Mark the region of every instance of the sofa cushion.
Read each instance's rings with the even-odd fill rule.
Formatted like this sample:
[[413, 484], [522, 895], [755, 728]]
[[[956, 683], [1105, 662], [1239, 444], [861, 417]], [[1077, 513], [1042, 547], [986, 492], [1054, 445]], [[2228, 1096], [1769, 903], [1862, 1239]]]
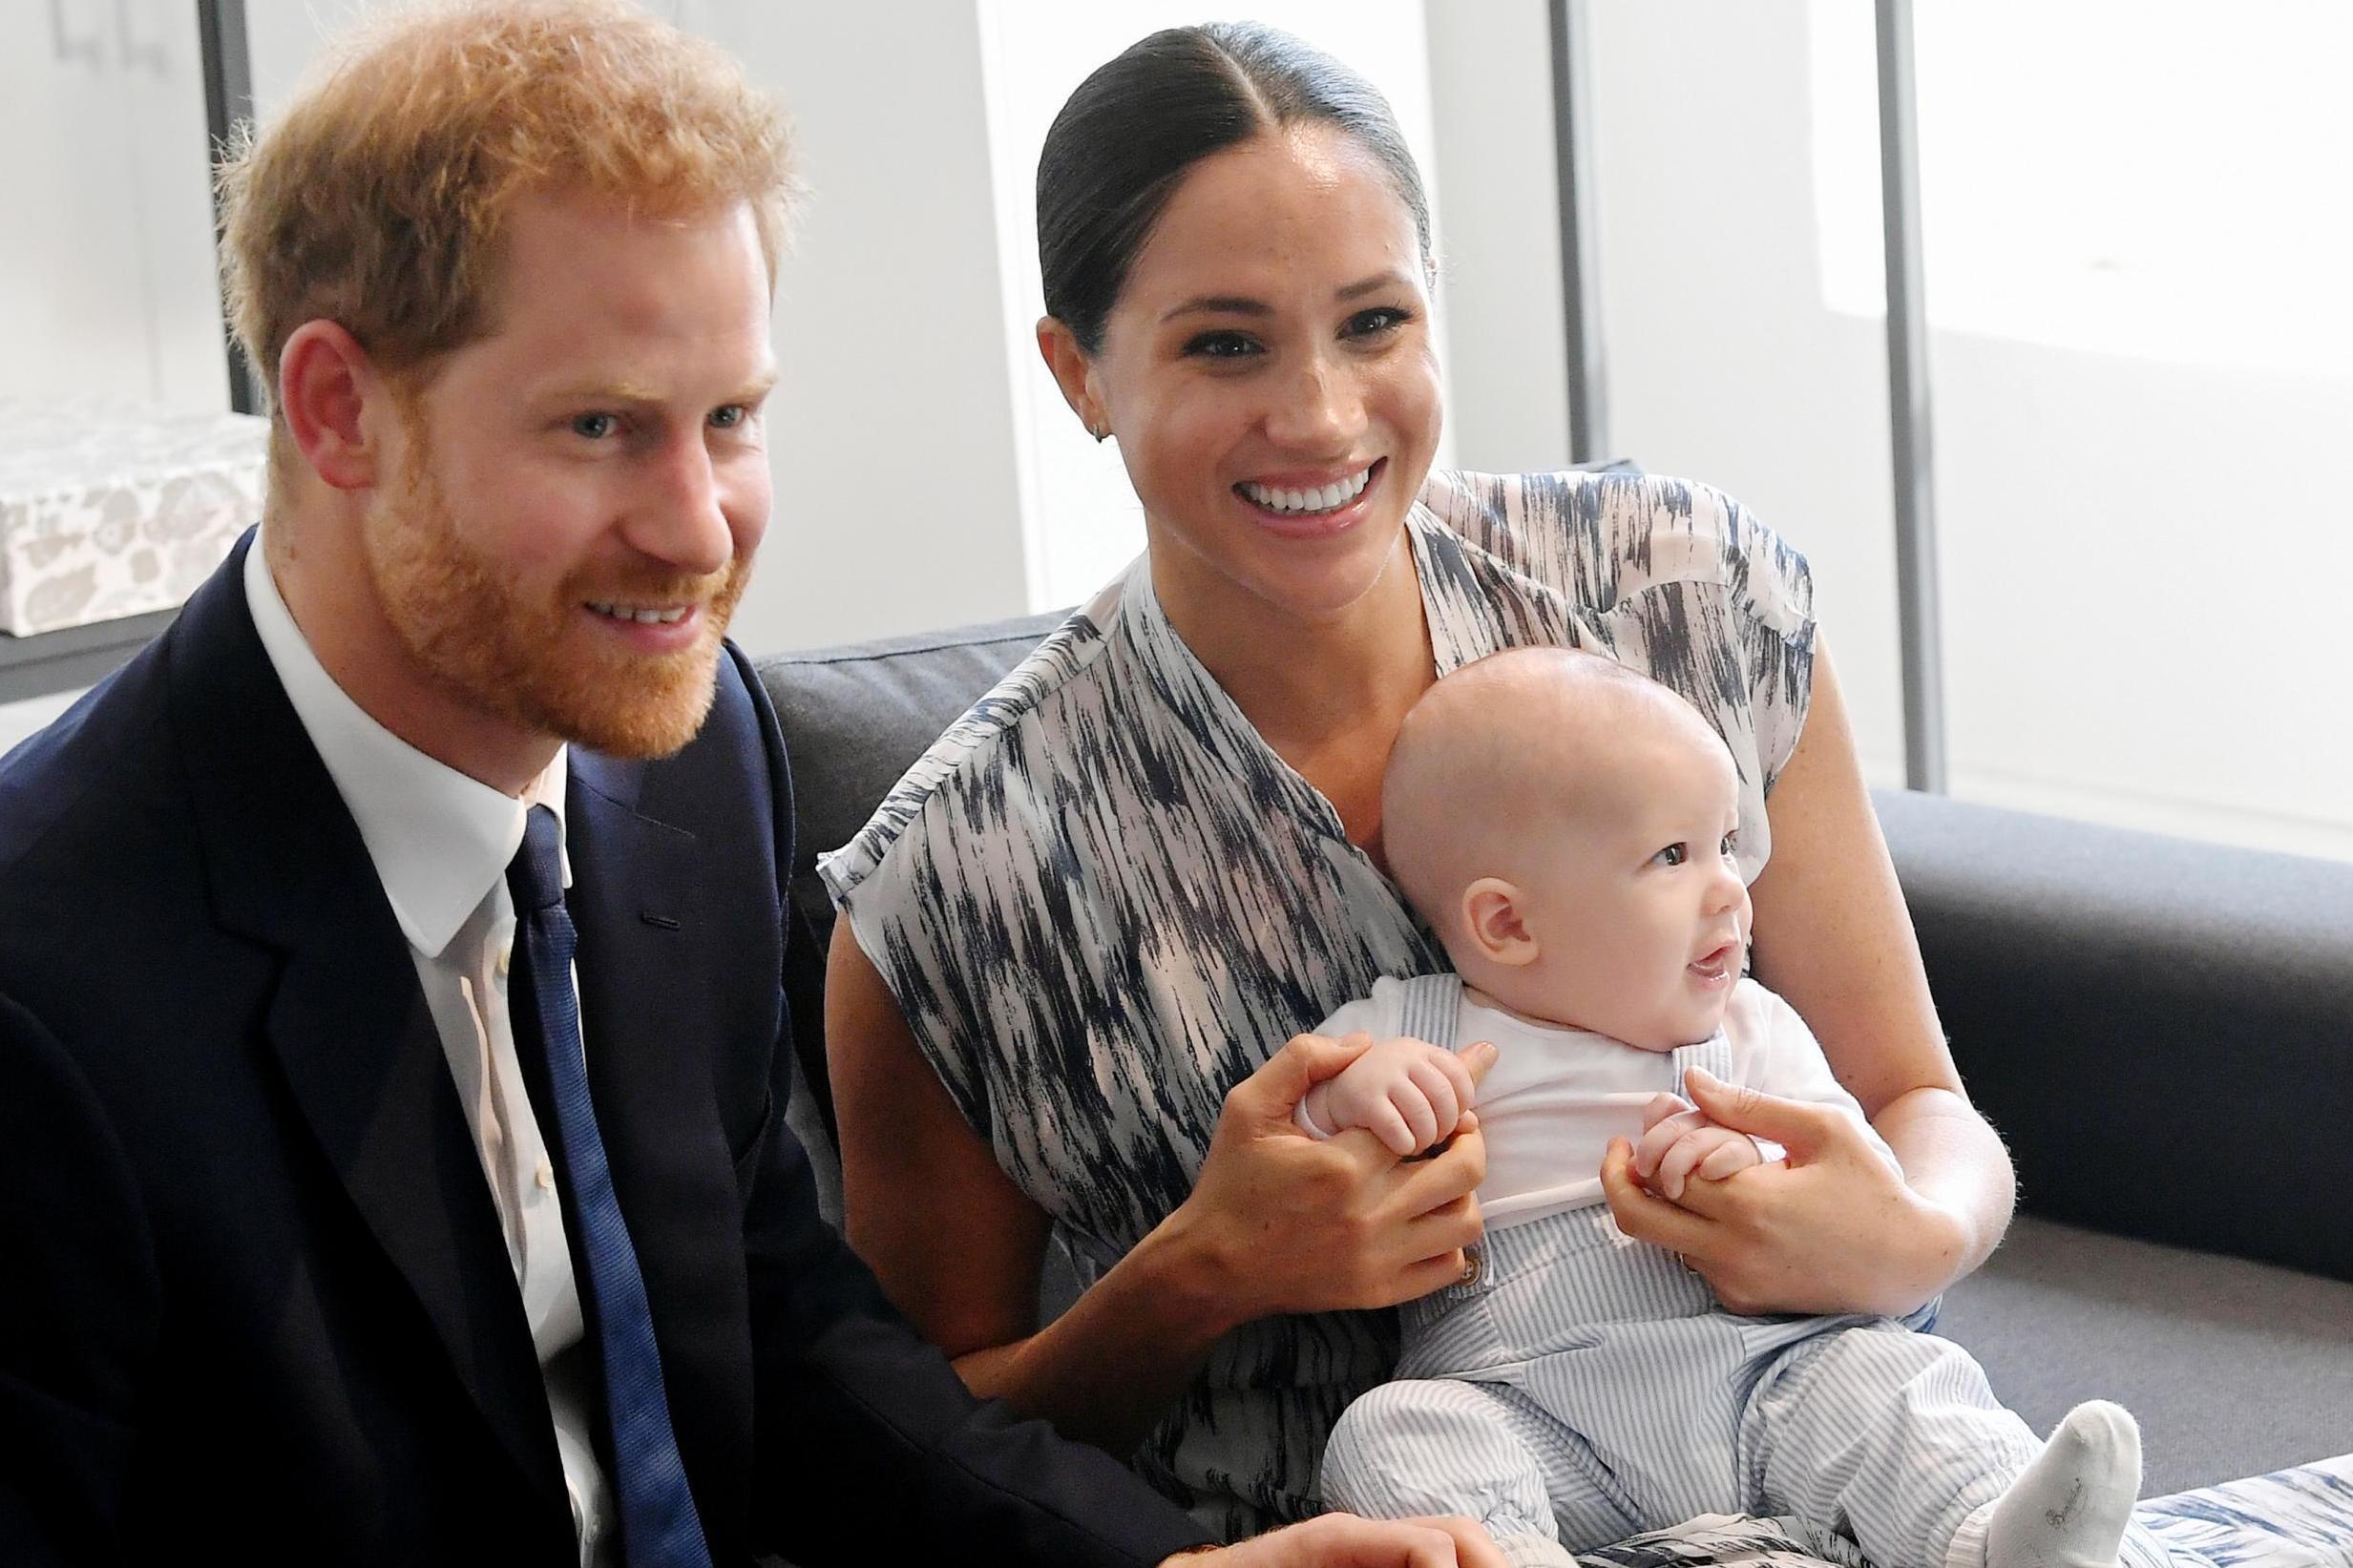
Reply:
[[862, 827], [891, 787], [943, 731], [1067, 617], [1058, 613], [812, 651], [771, 655], [756, 660], [756, 669], [776, 709], [790, 758], [796, 826], [786, 988], [807, 1096], [829, 1139], [834, 1125], [823, 1048], [823, 965], [834, 920], [830, 900], [814, 869], [819, 854], [840, 847]]
[[1937, 1330], [1978, 1355], [1997, 1394], [2041, 1434], [2076, 1402], [2101, 1396], [2126, 1405], [2143, 1427], [2144, 1495], [2156, 1495], [2279, 1469], [2353, 1448], [2353, 1286], [2245, 1260], [2168, 1247], [2026, 1216], [1985, 1266], [1948, 1291]]
[[1920, 939], [1940, 1013], [1971, 1096], [2012, 1146], [2025, 1210], [2069, 1223], [2353, 1279], [2353, 866], [2125, 831], [1897, 790], [1875, 796]]

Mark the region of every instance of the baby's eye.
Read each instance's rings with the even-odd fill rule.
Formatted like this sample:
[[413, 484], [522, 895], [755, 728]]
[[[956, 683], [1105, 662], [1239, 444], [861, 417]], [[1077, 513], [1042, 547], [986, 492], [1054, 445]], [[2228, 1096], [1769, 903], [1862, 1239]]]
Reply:
[[1654, 855], [1654, 860], [1668, 867], [1676, 867], [1686, 863], [1689, 854], [1687, 843], [1677, 842], [1665, 847]]
[[569, 423], [573, 433], [591, 441], [600, 441], [614, 433], [619, 428], [618, 416], [604, 412], [591, 412], [573, 416]]
[[1735, 829], [1724, 834], [1719, 844], [1719, 855], [1725, 858], [1731, 858], [1736, 855], [1739, 842], [1739, 832]]

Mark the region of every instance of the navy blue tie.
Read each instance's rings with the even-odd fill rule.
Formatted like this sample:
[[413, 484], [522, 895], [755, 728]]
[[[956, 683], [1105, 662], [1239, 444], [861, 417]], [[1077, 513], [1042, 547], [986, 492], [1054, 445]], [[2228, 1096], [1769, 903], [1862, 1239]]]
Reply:
[[603, 1408], [627, 1568], [708, 1568], [710, 1558], [672, 1428], [643, 1279], [615, 1194], [586, 1077], [573, 968], [578, 937], [564, 907], [558, 823], [551, 808], [536, 805], [528, 813], [524, 842], [507, 873], [519, 920], [509, 990], [517, 1052], [538, 1054], [555, 1117], [563, 1211], [589, 1277], [579, 1282], [603, 1381]]

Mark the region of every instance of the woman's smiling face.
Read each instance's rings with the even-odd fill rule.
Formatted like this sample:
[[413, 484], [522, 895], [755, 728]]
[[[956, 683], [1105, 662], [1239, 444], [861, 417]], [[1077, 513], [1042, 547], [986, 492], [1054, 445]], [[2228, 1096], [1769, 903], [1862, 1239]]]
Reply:
[[1395, 558], [1404, 518], [1432, 462], [1441, 417], [1423, 258], [1413, 215], [1379, 162], [1347, 133], [1324, 124], [1283, 128], [1202, 160], [1184, 178], [1128, 272], [1094, 357], [1064, 356], [1082, 414], [1115, 433], [1145, 512], [1157, 589], [1176, 617], [1263, 614], [1312, 623], [1331, 617], [1363, 597]]

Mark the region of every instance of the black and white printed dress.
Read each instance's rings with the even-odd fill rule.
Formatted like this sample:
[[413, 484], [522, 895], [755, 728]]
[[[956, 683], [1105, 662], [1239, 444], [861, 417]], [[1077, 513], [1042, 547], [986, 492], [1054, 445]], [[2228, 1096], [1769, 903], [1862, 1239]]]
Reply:
[[[1173, 631], [1140, 561], [1065, 623], [919, 760], [851, 843], [820, 864], [830, 889], [959, 1108], [1016, 1182], [1048, 1212], [1082, 1280], [1093, 1281], [1188, 1195], [1227, 1093], [1285, 1042], [1386, 977], [1441, 970], [1446, 960], [1319, 794], [1274, 754]], [[1500, 477], [1435, 472], [1407, 521], [1439, 675], [1513, 644], [1589, 647], [1657, 678], [1691, 699], [1729, 741], [1742, 776], [1741, 860], [1752, 879], [1770, 853], [1763, 797], [1796, 743], [1808, 702], [1814, 631], [1805, 560], [1719, 491], [1652, 475], [1575, 473]], [[1325, 1435], [1347, 1402], [1390, 1372], [1397, 1342], [1392, 1313], [1261, 1320], [1229, 1336], [1138, 1456], [1140, 1469], [1226, 1539], [1314, 1513]]]

